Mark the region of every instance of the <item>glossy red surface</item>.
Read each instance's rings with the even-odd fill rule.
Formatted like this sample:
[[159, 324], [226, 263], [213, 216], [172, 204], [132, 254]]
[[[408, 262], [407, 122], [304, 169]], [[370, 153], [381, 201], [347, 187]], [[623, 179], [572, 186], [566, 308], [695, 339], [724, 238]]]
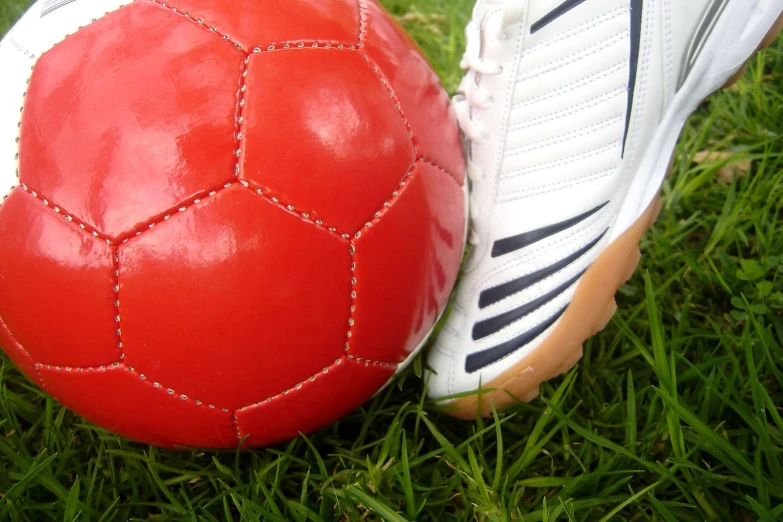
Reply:
[[[393, 375], [398, 363], [420, 342], [444, 307], [459, 268], [464, 230], [461, 153], [456, 125], [445, 106], [446, 96], [416, 48], [371, 0], [184, 0], [176, 8], [149, 0], [138, 0], [76, 32], [43, 56], [33, 72], [23, 116], [20, 147], [21, 187], [0, 205], [0, 344], [24, 372], [67, 406], [105, 428], [135, 440], [165, 446], [235, 447], [245, 435], [249, 446], [272, 444], [328, 425], [370, 398]], [[419, 143], [418, 156], [441, 163], [450, 173], [416, 160], [414, 143]], [[268, 43], [297, 40], [304, 42], [268, 50]], [[399, 183], [414, 164], [413, 175], [401, 190]], [[360, 22], [359, 5], [369, 6]], [[255, 53], [249, 46], [267, 43]]]
[[[204, 26], [213, 27], [221, 34], [229, 36], [231, 40], [238, 43], [247, 50], [257, 46], [264, 48], [273, 43], [300, 40], [323, 40], [355, 44], [358, 39], [359, 12], [357, 0], [280, 0], [270, 1], [248, 0], [178, 0], [166, 2], [168, 6], [176, 6], [176, 10], [181, 13], [189, 13], [192, 18], [204, 20]], [[135, 0], [144, 1], [162, 2], [162, 0]]]
[[464, 157], [455, 113], [451, 108], [450, 99], [417, 45], [398, 23], [387, 14], [377, 2], [371, 0], [367, 2], [369, 12], [363, 50], [379, 67], [395, 92], [409, 122], [419, 148], [419, 154], [442, 166], [450, 172], [463, 184], [465, 176]]
[[[322, 371], [314, 380], [304, 383], [301, 388], [251, 407], [242, 409], [237, 412], [237, 426], [242, 437], [249, 436], [245, 442], [247, 446], [266, 446], [283, 442], [295, 437], [300, 433], [309, 433], [342, 417], [357, 408], [364, 400], [360, 397], [370, 397], [375, 393], [392, 377], [394, 370], [387, 367], [350, 361], [344, 359], [338, 364], [333, 364], [326, 373]], [[275, 423], [270, 423], [268, 419], [275, 419]]]
[[349, 318], [350, 257], [346, 241], [305, 222], [237, 183], [168, 220], [120, 249], [120, 305], [126, 363], [143, 374], [182, 393], [232, 410], [277, 394], [309, 378], [342, 355]]
[[41, 385], [41, 381], [35, 369], [35, 363], [31, 356], [26, 351], [13, 337], [6, 324], [0, 318], [0, 347], [4, 348], [5, 352], [13, 363], [31, 380]]
[[198, 404], [189, 398], [184, 399], [178, 394], [170, 394], [167, 388], [159, 387], [148, 381], [143, 381], [139, 375], [121, 367], [108, 368], [82, 372], [42, 367], [40, 372], [49, 392], [70, 409], [110, 431], [128, 438], [170, 448], [183, 447], [204, 447], [213, 448], [237, 446], [236, 430], [233, 425], [233, 413], [204, 404]]
[[19, 187], [13, 192], [0, 208], [0, 316], [17, 340], [37, 362], [74, 366], [89, 366], [110, 363], [118, 359], [113, 286], [112, 247], [69, 222], [40, 199]]
[[234, 172], [236, 94], [243, 54], [198, 26], [145, 0], [113, 13], [66, 39], [40, 58], [30, 84], [21, 133], [21, 181], [109, 236], [118, 237], [189, 197], [231, 178]]
[[447, 303], [461, 264], [465, 219], [462, 190], [448, 174], [427, 164], [419, 163], [393, 205], [353, 242], [356, 247], [355, 259], [356, 295], [350, 353], [360, 357], [392, 362], [402, 362], [422, 341]]
[[371, 218], [389, 196], [414, 160], [413, 145], [400, 115], [380, 81], [358, 52], [320, 49], [305, 49], [291, 52], [263, 53], [251, 61], [247, 81], [248, 93], [263, 92], [263, 96], [249, 96], [245, 112], [248, 140], [242, 177], [255, 181], [285, 202], [294, 202], [300, 211], [312, 213], [313, 218], [352, 235]]

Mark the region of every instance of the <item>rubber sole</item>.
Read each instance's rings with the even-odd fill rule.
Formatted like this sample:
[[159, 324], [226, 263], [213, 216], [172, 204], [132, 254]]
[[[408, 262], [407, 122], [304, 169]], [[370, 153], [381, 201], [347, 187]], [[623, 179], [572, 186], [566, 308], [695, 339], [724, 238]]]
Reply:
[[[583, 342], [601, 331], [609, 324], [617, 309], [615, 298], [616, 291], [633, 276], [641, 259], [639, 244], [645, 232], [653, 226], [661, 210], [661, 199], [659, 194], [638, 220], [607, 248], [584, 275], [569, 306], [557, 326], [540, 345], [514, 366], [489, 383], [485, 383], [477, 394], [454, 400], [443, 406], [449, 415], [466, 420], [474, 419], [479, 415], [486, 417], [491, 415], [493, 407], [498, 410], [519, 402], [530, 402], [539, 395], [541, 384], [571, 370], [583, 356]], [[763, 40], [757, 51], [761, 51], [772, 44], [783, 30], [783, 14]], [[723, 86], [730, 87], [740, 79], [752, 57]], [[672, 156], [668, 172], [672, 169], [674, 160]]]

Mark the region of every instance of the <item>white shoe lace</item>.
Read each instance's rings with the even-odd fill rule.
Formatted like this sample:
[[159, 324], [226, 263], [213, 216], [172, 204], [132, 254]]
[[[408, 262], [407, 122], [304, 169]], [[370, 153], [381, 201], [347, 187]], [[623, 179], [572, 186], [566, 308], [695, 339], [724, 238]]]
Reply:
[[[488, 129], [473, 119], [474, 109], [488, 110], [493, 106], [494, 100], [491, 94], [481, 86], [481, 76], [499, 76], [504, 70], [501, 64], [487, 59], [484, 52], [489, 37], [504, 41], [507, 28], [522, 21], [524, 16], [523, 9], [524, 0], [478, 0], [472, 18], [466, 29], [467, 49], [460, 65], [466, 72], [457, 94], [452, 101], [461, 127], [469, 143], [485, 143], [490, 137]], [[475, 245], [479, 242], [478, 225], [480, 210], [475, 200], [471, 197], [470, 207], [472, 226], [469, 241]], [[479, 165], [475, 164], [468, 154], [467, 174], [474, 190], [476, 185], [486, 179], [486, 175]], [[495, 31], [489, 30], [486, 23], [490, 16], [496, 16], [501, 19]]]

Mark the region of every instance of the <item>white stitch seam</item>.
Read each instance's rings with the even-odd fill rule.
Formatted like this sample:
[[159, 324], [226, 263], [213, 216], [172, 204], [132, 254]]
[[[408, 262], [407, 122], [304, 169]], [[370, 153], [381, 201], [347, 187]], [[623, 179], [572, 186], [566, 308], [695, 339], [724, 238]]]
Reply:
[[519, 132], [543, 123], [548, 123], [586, 110], [599, 105], [603, 102], [614, 98], [621, 94], [627, 94], [627, 86], [622, 86], [614, 89], [589, 100], [572, 106], [562, 110], [554, 112], [538, 118], [521, 122], [510, 127], [509, 133]]
[[617, 167], [611, 167], [611, 168], [596, 172], [585, 174], [573, 179], [563, 181], [539, 186], [535, 188], [511, 192], [504, 194], [499, 197], [499, 203], [507, 203], [545, 194], [559, 190], [565, 187], [571, 187], [576, 186], [593, 181], [604, 178], [617, 171]]
[[582, 59], [596, 54], [605, 49], [615, 44], [628, 39], [630, 31], [624, 30], [592, 46], [566, 56], [556, 61], [525, 71], [525, 75], [521, 76], [517, 79], [518, 83], [534, 78], [543, 74], [553, 72]]
[[243, 46], [228, 35], [220, 31], [216, 26], [206, 23], [203, 18], [200, 17], [196, 18], [190, 15], [190, 13], [186, 11], [181, 11], [175, 6], [169, 5], [167, 1], [149, 0], [150, 2], [166, 9], [173, 13], [183, 17], [209, 32], [217, 35], [222, 39], [227, 41], [234, 45], [238, 50], [244, 50]]
[[36, 55], [30, 51], [11, 36], [9, 35], [8, 40], [15, 49], [20, 52], [27, 57], [33, 60], [37, 60]]
[[349, 240], [351, 236], [347, 233], [339, 231], [336, 227], [326, 224], [320, 219], [314, 218], [313, 215], [318, 215], [316, 211], [306, 212], [298, 210], [296, 206], [283, 202], [276, 195], [270, 195], [270, 190], [263, 187], [255, 181], [242, 179], [238, 183], [243, 187], [250, 190], [264, 199], [285, 211], [295, 215], [304, 221], [320, 229], [322, 229], [338, 237], [343, 240]]
[[[595, 82], [617, 72], [620, 72], [627, 68], [627, 61], [623, 61], [611, 66], [605, 70], [597, 72], [588, 76], [565, 85], [559, 88], [523, 101], [515, 104], [511, 107], [514, 111], [545, 101], [565, 93], [568, 93], [575, 89]], [[627, 78], [623, 81], [627, 82]]]
[[357, 1], [359, 16], [358, 45], [359, 49], [360, 48], [364, 47], [368, 27], [369, 19], [369, 9], [367, 5], [365, 0], [359, 0]]
[[621, 121], [625, 118], [619, 115], [615, 115], [601, 122], [587, 126], [577, 130], [555, 137], [537, 141], [511, 150], [507, 153], [506, 158], [511, 157], [552, 145], [560, 144], [573, 138], [577, 138], [593, 132], [601, 130]]
[[0, 316], [0, 325], [8, 332], [9, 336], [16, 347], [23, 355], [31, 365], [38, 378], [38, 382], [45, 391], [46, 387], [39, 369], [38, 364], [24, 346], [17, 340], [4, 320]]
[[122, 340], [121, 318], [120, 303], [120, 255], [118, 247], [113, 247], [111, 253], [112, 257], [113, 291], [115, 295], [114, 305], [116, 313], [116, 326], [117, 348], [121, 362], [125, 359]]
[[566, 40], [571, 37], [579, 35], [608, 21], [611, 21], [623, 15], [627, 15], [629, 11], [627, 7], [622, 7], [588, 20], [565, 33], [561, 33], [542, 42], [526, 50], [525, 55], [529, 56], [542, 48], [549, 47], [561, 41]]
[[557, 160], [536, 164], [520, 169], [503, 173], [501, 179], [505, 181], [521, 176], [533, 174], [557, 167], [569, 165], [588, 158], [599, 155], [602, 153], [607, 152], [622, 145], [622, 140], [616, 140], [612, 142], [574, 155], [564, 157]]
[[237, 100], [235, 116], [235, 134], [236, 144], [235, 153], [236, 161], [234, 171], [234, 177], [238, 178], [242, 171], [244, 164], [244, 146], [246, 142], [244, 136], [244, 130], [246, 126], [244, 115], [244, 109], [246, 102], [245, 95], [247, 88], [247, 80], [249, 65], [251, 54], [248, 54], [243, 60], [240, 71], [239, 85], [236, 96]]
[[379, 65], [373, 60], [366, 53], [362, 52], [362, 55], [370, 68], [387, 92], [401, 118], [402, 123], [405, 127], [413, 147], [414, 158], [419, 159], [419, 149], [418, 144], [406, 115], [396, 94], [392, 88], [389, 82], [384, 75]]
[[34, 190], [30, 189], [24, 182], [18, 188], [26, 192], [32, 197], [40, 201], [45, 206], [55, 213], [61, 215], [65, 221], [72, 223], [84, 233], [89, 236], [101, 241], [108, 245], [112, 245], [116, 242], [110, 237], [104, 235], [92, 227], [74, 217], [59, 206], [51, 202]]

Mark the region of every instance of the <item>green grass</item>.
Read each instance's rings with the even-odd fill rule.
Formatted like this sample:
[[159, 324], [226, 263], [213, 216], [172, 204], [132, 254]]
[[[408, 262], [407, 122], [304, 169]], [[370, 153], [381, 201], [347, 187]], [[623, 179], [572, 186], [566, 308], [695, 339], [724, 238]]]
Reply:
[[[757, 57], [737, 89], [714, 95], [688, 124], [678, 150], [675, 173], [665, 184], [665, 205], [660, 220], [643, 243], [643, 269], [619, 292], [620, 311], [607, 329], [586, 344], [586, 357], [575, 371], [543, 388], [542, 398], [485, 421], [466, 424], [441, 415], [425, 397], [416, 368], [358, 412], [326, 430], [273, 449], [245, 452], [174, 453], [127, 442], [86, 423], [37, 390], [4, 358], [0, 362], [0, 520], [125, 520], [418, 521], [766, 521], [783, 520], [783, 197], [783, 42]], [[385, 2], [420, 42], [452, 91], [458, 84], [463, 27], [471, 6], [467, 0], [389, 0]], [[720, 167], [748, 159], [753, 163], [747, 175], [728, 183], [715, 180]], [[0, 33], [20, 14], [27, 0], [1, 0]], [[733, 153], [719, 162], [694, 163], [696, 153], [707, 150]]]

